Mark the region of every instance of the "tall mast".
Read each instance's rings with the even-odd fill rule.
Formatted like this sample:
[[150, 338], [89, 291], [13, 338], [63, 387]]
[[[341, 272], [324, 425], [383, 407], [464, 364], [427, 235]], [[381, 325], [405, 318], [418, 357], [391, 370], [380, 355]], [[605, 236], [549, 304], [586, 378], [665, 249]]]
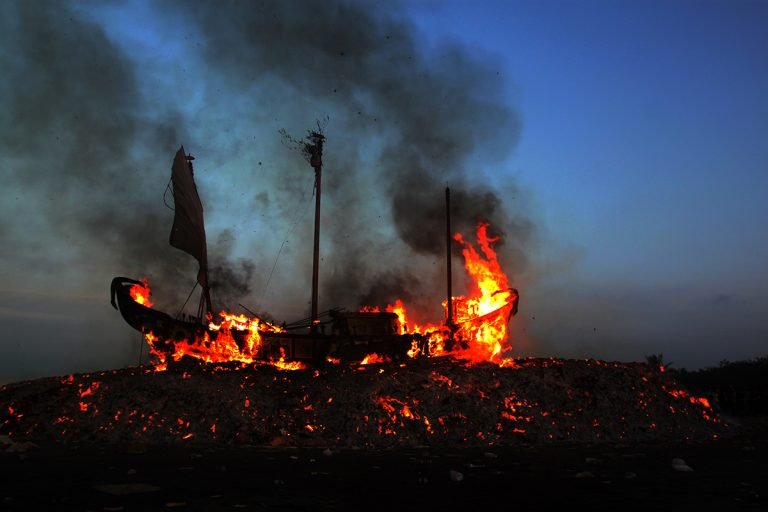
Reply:
[[450, 199], [450, 188], [446, 187], [445, 193], [446, 199], [446, 257], [447, 279], [447, 313], [446, 324], [449, 329], [453, 330], [453, 318], [452, 295], [452, 272], [451, 243], [451, 222]]
[[316, 195], [314, 233], [313, 264], [311, 307], [311, 323], [310, 332], [314, 334], [317, 333], [317, 327], [319, 323], [318, 310], [318, 287], [319, 265], [320, 221], [321, 191], [322, 157], [323, 143], [325, 138], [321, 133], [312, 131], [307, 139], [309, 141], [305, 144], [304, 151], [309, 157], [310, 164], [313, 168], [315, 172], [315, 191]]

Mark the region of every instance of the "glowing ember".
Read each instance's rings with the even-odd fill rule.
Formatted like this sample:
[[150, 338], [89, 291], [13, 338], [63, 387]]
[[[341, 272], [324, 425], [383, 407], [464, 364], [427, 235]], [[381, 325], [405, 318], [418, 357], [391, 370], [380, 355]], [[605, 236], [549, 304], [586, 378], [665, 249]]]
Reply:
[[337, 446], [342, 438], [348, 446], [368, 447], [486, 445], [558, 441], [622, 441], [660, 439], [711, 438], [724, 432], [727, 427], [705, 399], [683, 389], [673, 380], [641, 363], [618, 363], [587, 360], [521, 359], [514, 368], [483, 364], [458, 364], [446, 358], [360, 371], [354, 366], [340, 365], [321, 370], [315, 381], [310, 371], [292, 374], [251, 368], [223, 373], [214, 364], [196, 369], [189, 381], [187, 368], [172, 368], [163, 375], [135, 368], [34, 381], [0, 387], [0, 435], [23, 440], [57, 440], [61, 442], [184, 442], [280, 445]]
[[298, 361], [294, 361], [290, 362], [285, 361], [285, 354], [283, 349], [281, 347], [281, 357], [276, 361], [272, 361], [268, 363], [273, 365], [279, 369], [284, 370], [297, 370], [306, 369], [306, 366], [302, 363]]
[[390, 360], [375, 353], [371, 353], [364, 357], [360, 364], [361, 365], [367, 365], [372, 364], [389, 362]]
[[708, 400], [704, 397], [696, 397], [692, 396], [687, 392], [683, 390], [669, 390], [664, 388], [670, 395], [676, 398], [691, 401], [689, 402], [693, 404], [697, 404], [701, 406], [705, 409], [711, 409], [711, 406]]

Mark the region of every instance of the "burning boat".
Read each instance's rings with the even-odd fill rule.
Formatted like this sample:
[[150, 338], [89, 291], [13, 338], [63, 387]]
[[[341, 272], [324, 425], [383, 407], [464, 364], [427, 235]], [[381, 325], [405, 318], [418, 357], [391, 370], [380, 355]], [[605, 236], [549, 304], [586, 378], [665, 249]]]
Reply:
[[[197, 316], [172, 316], [151, 307], [148, 281], [116, 276], [111, 283], [111, 302], [130, 326], [141, 332], [162, 367], [168, 362], [190, 356], [209, 362], [238, 361], [244, 363], [267, 361], [289, 369], [302, 367], [307, 364], [318, 366], [328, 361], [363, 362], [452, 353], [474, 360], [487, 360], [499, 355], [510, 317], [517, 312], [518, 292], [509, 286], [491, 248], [494, 239], [488, 237], [486, 224], [478, 224], [478, 237], [485, 259], [458, 234], [452, 236], [450, 224], [450, 189], [446, 191], [447, 300], [443, 303], [447, 315], [440, 325], [406, 328], [405, 306], [398, 301], [384, 312], [375, 307], [352, 312], [335, 309], [322, 313], [318, 313], [318, 291], [322, 157], [324, 134], [312, 131], [300, 147], [315, 172], [315, 214], [311, 314], [309, 318], [292, 324], [279, 326], [258, 318], [221, 312], [219, 323], [215, 322], [209, 281], [203, 208], [194, 179], [193, 157], [180, 148], [173, 159], [171, 180], [175, 213], [169, 244], [195, 257], [199, 264], [196, 286], [201, 287]], [[478, 289], [477, 296], [470, 299], [452, 296], [451, 248], [454, 242], [462, 244], [467, 270], [474, 276]]]
[[[670, 375], [654, 365], [591, 360], [533, 359], [505, 360], [502, 348], [509, 319], [517, 311], [518, 296], [498, 264], [486, 223], [477, 225], [478, 248], [452, 232], [446, 215], [448, 291], [443, 322], [422, 327], [406, 321], [406, 306], [399, 300], [381, 310], [317, 312], [317, 288], [321, 135], [305, 147], [316, 173], [317, 192], [312, 315], [295, 324], [278, 326], [260, 319], [222, 312], [214, 319], [208, 275], [202, 208], [194, 181], [191, 160], [181, 147], [174, 158], [172, 179], [176, 210], [170, 245], [183, 249], [200, 262], [196, 283], [202, 290], [196, 318], [175, 317], [152, 307], [148, 283], [120, 276], [112, 281], [112, 302], [131, 326], [141, 332], [158, 362], [151, 368], [133, 368], [39, 380], [0, 387], [0, 434], [12, 438], [84, 443], [124, 442], [155, 443], [191, 442], [241, 445], [359, 447], [469, 446], [561, 441], [618, 442], [689, 438], [717, 438], [725, 428], [706, 398], [694, 396], [678, 386]], [[450, 266], [451, 251], [460, 246], [469, 280], [466, 297], [453, 297]], [[244, 368], [237, 364], [180, 365], [159, 371], [186, 356], [210, 363], [245, 363]], [[417, 364], [366, 365], [405, 357], [433, 357]], [[313, 371], [281, 372], [313, 365]], [[485, 364], [457, 364], [456, 358], [466, 360]], [[446, 192], [446, 210], [450, 212], [450, 192]]]

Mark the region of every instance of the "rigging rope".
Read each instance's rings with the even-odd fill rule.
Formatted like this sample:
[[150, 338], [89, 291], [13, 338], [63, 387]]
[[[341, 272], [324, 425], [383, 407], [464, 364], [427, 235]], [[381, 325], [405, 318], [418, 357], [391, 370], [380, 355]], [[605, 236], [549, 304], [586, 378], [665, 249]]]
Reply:
[[181, 307], [179, 311], [176, 316], [177, 320], [180, 317], [183, 311], [191, 297], [193, 293], [198, 285], [198, 283], [196, 280], [195, 284], [189, 294], [187, 298]]
[[172, 211], [176, 210], [168, 204], [166, 197], [169, 190], [171, 190], [171, 186], [172, 178], [170, 178], [163, 195], [163, 201], [165, 206]]
[[[288, 232], [279, 249], [276, 256], [263, 292], [256, 303], [259, 308], [263, 299], [266, 297], [272, 277], [280, 256], [284, 247], [298, 223], [299, 219], [306, 211], [307, 207], [305, 206], [304, 210], [299, 210], [295, 218], [291, 227]], [[310, 199], [315, 195], [317, 183], [316, 177], [315, 179]], [[309, 201], [305, 204], [310, 205], [312, 201]], [[306, 195], [302, 194], [302, 199]]]

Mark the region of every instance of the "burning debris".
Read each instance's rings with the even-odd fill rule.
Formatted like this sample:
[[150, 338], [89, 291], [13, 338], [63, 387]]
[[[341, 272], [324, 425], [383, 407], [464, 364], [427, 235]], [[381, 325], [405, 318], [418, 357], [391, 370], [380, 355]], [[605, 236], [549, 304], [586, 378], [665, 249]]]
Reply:
[[145, 367], [37, 380], [0, 387], [0, 434], [20, 442], [53, 443], [196, 443], [362, 447], [485, 445], [571, 441], [590, 442], [712, 438], [722, 434], [726, 427], [706, 399], [692, 396], [680, 388], [668, 374], [642, 363], [620, 363], [585, 360], [529, 359], [507, 361], [506, 365], [461, 363], [450, 357], [410, 360], [399, 364], [329, 365], [321, 370], [283, 371], [270, 365], [206, 364], [188, 357], [164, 373]]

